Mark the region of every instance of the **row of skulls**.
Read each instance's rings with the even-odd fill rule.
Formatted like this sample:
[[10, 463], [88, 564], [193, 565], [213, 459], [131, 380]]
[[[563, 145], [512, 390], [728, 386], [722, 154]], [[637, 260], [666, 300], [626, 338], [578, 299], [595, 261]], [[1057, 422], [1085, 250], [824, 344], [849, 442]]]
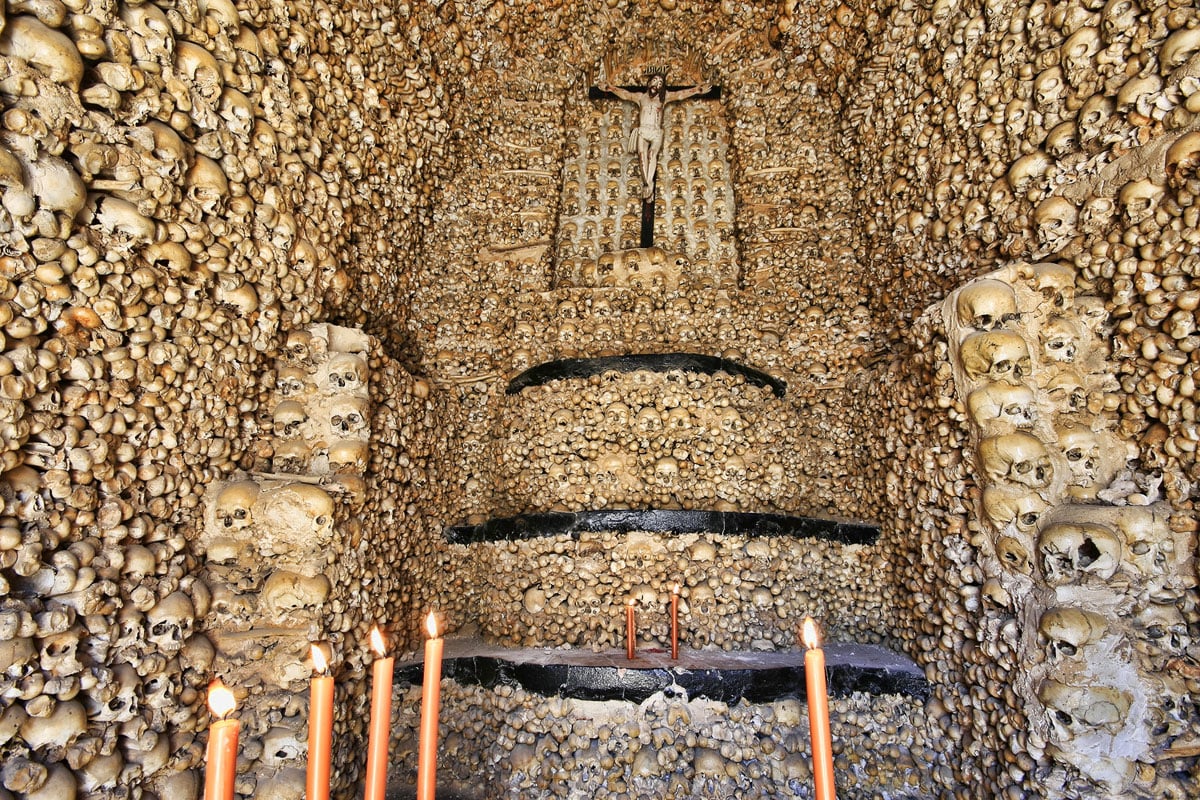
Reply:
[[[1182, 654], [1190, 642], [1177, 602], [1194, 581], [1189, 537], [1171, 529], [1169, 508], [1139, 486], [1125, 464], [1137, 453], [1113, 432], [1113, 407], [1105, 402], [1104, 378], [1112, 372], [1103, 328], [1104, 308], [1094, 297], [1075, 293], [1074, 271], [1061, 265], [1016, 263], [964, 286], [945, 300], [943, 317], [956, 361], [956, 383], [974, 430], [982, 493], [979, 511], [993, 535], [979, 539], [990, 574], [982, 590], [996, 608], [1039, 619], [1039, 642], [1050, 649], [1050, 659], [1025, 658], [1029, 693], [1024, 697], [1030, 709], [1045, 708], [1043, 724], [1064, 762], [1112, 791], [1129, 791], [1138, 761], [1148, 759], [1154, 736], [1178, 735], [1186, 726], [1188, 710], [1169, 698], [1181, 688], [1156, 676], [1166, 659]], [[1065, 405], [1056, 397], [1065, 370], [1079, 370], [1072, 382], [1083, 394]], [[1133, 619], [1127, 630], [1117, 621], [1122, 615]], [[1121, 645], [1124, 636], [1135, 642], [1134, 648]]]

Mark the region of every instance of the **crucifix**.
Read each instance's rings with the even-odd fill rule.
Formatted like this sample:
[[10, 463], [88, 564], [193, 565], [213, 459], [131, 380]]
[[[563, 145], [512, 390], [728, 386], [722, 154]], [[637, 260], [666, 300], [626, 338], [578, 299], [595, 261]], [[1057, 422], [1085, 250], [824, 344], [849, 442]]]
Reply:
[[589, 99], [617, 99], [638, 104], [640, 112], [638, 126], [630, 133], [630, 145], [636, 145], [643, 184], [642, 197], [640, 248], [653, 247], [653, 238], [657, 163], [663, 145], [665, 106], [670, 103], [691, 98], [702, 99], [720, 99], [720, 88], [707, 83], [695, 86], [669, 86], [666, 82], [666, 70], [653, 68], [649, 73], [646, 86], [616, 86], [605, 79], [600, 84], [589, 88]]

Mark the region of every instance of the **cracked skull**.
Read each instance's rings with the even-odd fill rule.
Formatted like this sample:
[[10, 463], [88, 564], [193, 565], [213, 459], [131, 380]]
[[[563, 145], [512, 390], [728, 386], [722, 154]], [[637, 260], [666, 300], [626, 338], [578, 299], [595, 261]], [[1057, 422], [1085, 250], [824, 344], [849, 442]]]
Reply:
[[1062, 522], [1049, 525], [1041, 533], [1038, 540], [1038, 549], [1042, 571], [1048, 583], [1054, 586], [1079, 583], [1089, 578], [1107, 580], [1115, 573], [1120, 563], [1121, 543], [1116, 533], [1105, 525], [1086, 522]]

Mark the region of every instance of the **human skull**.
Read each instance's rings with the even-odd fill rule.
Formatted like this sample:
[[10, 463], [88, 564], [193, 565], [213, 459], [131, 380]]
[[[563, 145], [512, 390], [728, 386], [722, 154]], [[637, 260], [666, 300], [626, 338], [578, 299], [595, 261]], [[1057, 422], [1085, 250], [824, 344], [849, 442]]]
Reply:
[[273, 425], [275, 436], [283, 438], [294, 438], [302, 435], [304, 426], [308, 419], [307, 410], [303, 404], [294, 400], [285, 400], [278, 404], [273, 413]]
[[[307, 746], [302, 741], [296, 729], [279, 726], [274, 726], [264, 734], [262, 742], [262, 760], [266, 765], [277, 767], [299, 762], [307, 755]], [[301, 792], [297, 789], [297, 797], [303, 796]]]
[[1189, 178], [1195, 175], [1200, 164], [1200, 131], [1193, 130], [1180, 137], [1168, 148], [1165, 159], [1165, 167], [1169, 185], [1175, 188], [1183, 188]]
[[214, 514], [218, 529], [226, 534], [242, 530], [251, 526], [253, 522], [252, 509], [259, 496], [259, 486], [255, 481], [248, 480], [234, 482], [225, 486], [217, 495]]
[[1000, 535], [995, 542], [995, 548], [996, 556], [1004, 567], [1015, 572], [1029, 574], [1032, 570], [1028, 551], [1021, 539], [1008, 535]]
[[1110, 579], [1119, 567], [1122, 547], [1120, 540], [1115, 532], [1106, 526], [1094, 523], [1073, 521], [1051, 524], [1042, 530], [1038, 540], [1038, 548], [1042, 571], [1048, 583], [1053, 586], [1082, 582], [1090, 577], [1103, 581]]
[[[316, 546], [326, 542], [334, 527], [334, 502], [331, 496], [320, 487], [305, 483], [292, 483], [268, 493], [264, 508], [266, 519], [264, 523], [285, 531], [292, 537], [298, 536], [305, 542]], [[259, 539], [260, 546], [266, 546], [270, 543], [264, 539]]]
[[1080, 412], [1087, 407], [1088, 393], [1077, 373], [1070, 370], [1062, 370], [1048, 381], [1046, 388], [1046, 395], [1054, 405], [1057, 412], [1061, 414], [1072, 414]]
[[323, 354], [323, 348], [320, 341], [308, 330], [297, 330], [288, 333], [285, 343], [285, 351], [290, 361], [294, 364], [311, 366], [315, 357]]
[[369, 433], [369, 403], [365, 398], [355, 397], [340, 397], [331, 404], [330, 415], [330, 423], [332, 430], [343, 438], [365, 438]]
[[1165, 514], [1154, 506], [1127, 506], [1121, 508], [1115, 515], [1114, 523], [1122, 537], [1124, 545], [1122, 560], [1145, 585], [1151, 598], [1158, 598], [1164, 594], [1163, 589], [1175, 574], [1176, 544]]
[[362, 474], [366, 471], [369, 460], [369, 450], [367, 442], [360, 440], [338, 440], [329, 445], [328, 456], [329, 468], [336, 473], [347, 473]]
[[40, 636], [39, 663], [43, 673], [59, 678], [79, 674], [85, 667], [78, 657], [81, 632], [79, 626], [71, 626], [65, 630]]
[[635, 428], [640, 434], [647, 435], [652, 435], [657, 433], [662, 430], [663, 426], [662, 418], [656, 409], [649, 407], [645, 407], [640, 410], [636, 417]]
[[694, 562], [710, 562], [716, 559], [716, 549], [712, 542], [702, 539], [693, 543], [687, 548], [688, 558]]
[[963, 368], [970, 379], [1000, 381], [1019, 385], [1032, 371], [1032, 362], [1025, 340], [1017, 334], [1003, 330], [970, 334], [962, 343], [959, 353]]
[[1102, 727], [1116, 733], [1127, 717], [1131, 701], [1128, 694], [1113, 688], [1093, 684], [1080, 687], [1068, 685], [1052, 679], [1045, 679], [1038, 689], [1038, 699], [1046, 706], [1056, 739], [1064, 742]]
[[1075, 120], [1071, 119], [1057, 124], [1047, 133], [1043, 148], [1049, 156], [1055, 159], [1062, 159], [1079, 150], [1078, 130]]
[[1015, 160], [1008, 169], [1008, 184], [1017, 195], [1023, 197], [1029, 196], [1045, 184], [1045, 179], [1054, 163], [1046, 153], [1037, 149]]
[[124, 3], [119, 5], [120, 17], [126, 26], [132, 55], [135, 61], [160, 67], [164, 67], [174, 63], [175, 41], [170, 23], [162, 9], [153, 3], [131, 4]]
[[955, 304], [958, 320], [961, 325], [983, 331], [993, 331], [1019, 319], [1014, 291], [1007, 283], [993, 279], [983, 279], [969, 284], [958, 291]]
[[1033, 218], [1037, 228], [1037, 236], [1040, 244], [1051, 251], [1058, 251], [1067, 246], [1075, 235], [1078, 218], [1078, 211], [1073, 203], [1062, 197], [1055, 196], [1042, 200], [1034, 210]]
[[1050, 361], [1069, 363], [1073, 362], [1077, 354], [1081, 333], [1077, 324], [1073, 321], [1064, 317], [1055, 316], [1049, 319], [1040, 331], [1043, 355]]
[[228, 179], [219, 164], [207, 156], [196, 154], [195, 160], [185, 176], [185, 195], [204, 213], [217, 216], [223, 214], [230, 196]]
[[676, 488], [679, 477], [679, 466], [676, 459], [668, 455], [657, 460], [655, 467], [655, 483], [661, 489], [672, 491]]
[[195, 622], [196, 612], [191, 599], [183, 591], [176, 591], [161, 600], [146, 612], [147, 639], [162, 653], [169, 656], [179, 652], [187, 638], [191, 636]]
[[1118, 195], [1127, 223], [1131, 225], [1137, 225], [1153, 217], [1159, 203], [1164, 193], [1164, 188], [1149, 178], [1144, 178], [1127, 183], [1121, 190]]
[[286, 614], [300, 610], [319, 607], [328, 597], [330, 590], [329, 580], [322, 574], [306, 576], [287, 570], [281, 569], [273, 571], [264, 582], [260, 593], [263, 599], [266, 610], [274, 614]]
[[1074, 607], [1059, 607], [1048, 610], [1041, 616], [1038, 626], [1039, 632], [1049, 645], [1052, 661], [1056, 662], [1063, 659], [1076, 656], [1081, 649], [1100, 640], [1108, 631], [1107, 620], [1099, 614]]
[[228, 129], [243, 141], [248, 141], [253, 129], [255, 120], [253, 107], [247, 97], [241, 92], [231, 87], [226, 87], [221, 94], [219, 115], [228, 123]]
[[1095, 27], [1085, 26], [1071, 34], [1063, 44], [1061, 49], [1062, 57], [1063, 73], [1072, 84], [1077, 87], [1085, 84], [1089, 76], [1096, 73], [1094, 58], [1101, 48], [1102, 43], [1099, 31]]
[[1081, 144], [1088, 145], [1099, 139], [1116, 110], [1115, 102], [1112, 97], [1102, 93], [1094, 95], [1084, 102], [1077, 115], [1077, 126], [1078, 134]]
[[1067, 464], [1072, 476], [1071, 484], [1081, 486], [1091, 486], [1096, 482], [1102, 459], [1102, 443], [1098, 434], [1088, 428], [1080, 426], [1070, 426], [1058, 431], [1058, 443], [1066, 458]]
[[682, 406], [678, 406], [673, 408], [667, 413], [665, 426], [668, 431], [678, 434], [691, 428], [692, 421], [690, 412]]
[[1057, 112], [1059, 108], [1059, 104], [1065, 92], [1066, 87], [1062, 70], [1059, 66], [1053, 66], [1042, 71], [1034, 81], [1034, 96], [1038, 110], [1043, 114]]
[[1172, 656], [1176, 657], [1184, 655], [1191, 641], [1187, 620], [1176, 604], [1158, 603], [1150, 603], [1136, 610], [1134, 616], [1134, 625], [1141, 635], [1137, 645], [1138, 649], [1152, 656]]
[[336, 391], [351, 393], [364, 392], [366, 388], [366, 381], [368, 372], [366, 362], [361, 356], [350, 353], [336, 353], [330, 357], [328, 365], [328, 377], [330, 388]]
[[274, 129], [264, 120], [256, 119], [253, 126], [251, 138], [255, 153], [266, 163], [274, 163], [278, 157], [278, 140]]
[[1032, 435], [1020, 431], [984, 438], [979, 445], [979, 453], [984, 473], [993, 481], [1000, 483], [1011, 482], [1037, 489], [1046, 487], [1053, 478], [1053, 466], [1043, 443]]
[[224, 87], [223, 73], [214, 56], [201, 46], [186, 40], [180, 40], [175, 42], [175, 73], [190, 84], [193, 95], [201, 101], [213, 104], [218, 100]]
[[1093, 236], [1104, 232], [1115, 215], [1116, 205], [1112, 197], [1102, 196], [1088, 197], [1081, 210], [1080, 227], [1082, 233]]
[[986, 431], [1006, 429], [1029, 429], [1037, 422], [1037, 410], [1033, 391], [1027, 386], [1004, 383], [988, 383], [972, 392], [968, 398], [968, 410], [973, 421], [982, 429]]
[[713, 589], [706, 583], [701, 583], [689, 588], [688, 601], [689, 610], [698, 614], [703, 618], [712, 615], [716, 610], [716, 598]]
[[[57, 702], [47, 716], [27, 716], [21, 724], [19, 731], [24, 743], [31, 750], [43, 753], [47, 760], [59, 761], [63, 759], [68, 748], [86, 733], [88, 724], [86, 710], [79, 700], [70, 700]], [[23, 798], [33, 796], [23, 794]], [[74, 786], [72, 781], [68, 786]]]
[[1108, 0], [1102, 10], [1101, 31], [1106, 41], [1115, 42], [1131, 36], [1136, 29], [1139, 10], [1138, 5], [1132, 0]]
[[275, 444], [272, 464], [275, 471], [298, 474], [306, 471], [312, 454], [309, 445], [303, 440], [298, 438], [279, 441]]
[[298, 397], [308, 393], [312, 387], [308, 382], [306, 371], [300, 367], [290, 366], [284, 366], [277, 371], [276, 384], [276, 389], [283, 398], [288, 399]]

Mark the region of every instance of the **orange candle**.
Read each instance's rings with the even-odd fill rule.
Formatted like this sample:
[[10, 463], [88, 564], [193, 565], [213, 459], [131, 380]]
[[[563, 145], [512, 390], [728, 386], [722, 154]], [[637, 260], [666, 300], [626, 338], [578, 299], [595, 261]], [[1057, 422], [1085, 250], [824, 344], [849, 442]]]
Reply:
[[327, 664], [321, 649], [314, 644], [310, 649], [316, 674], [311, 680], [308, 731], [308, 759], [306, 781], [306, 800], [329, 800], [334, 688], [333, 678], [326, 674]]
[[670, 604], [671, 648], [671, 657], [673, 661], [678, 658], [678, 606], [680, 590], [680, 585], [677, 583], [673, 585]]
[[438, 636], [436, 616], [431, 611], [426, 620], [429, 637], [426, 643], [419, 739], [417, 788], [417, 800], [434, 800], [436, 788], [436, 764], [438, 740], [438, 725], [440, 698], [440, 683], [444, 640]]
[[803, 639], [808, 651], [805, 656], [805, 668], [813, 759], [814, 791], [814, 800], [835, 800], [835, 790], [824, 653], [819, 646], [819, 639], [815, 623], [811, 617], [806, 617], [803, 624]]
[[626, 649], [627, 659], [632, 660], [635, 658], [636, 635], [635, 630], [635, 600], [631, 598], [628, 602], [626, 608]]
[[365, 800], [384, 800], [388, 760], [394, 657], [386, 657], [386, 644], [377, 626], [371, 633], [372, 647], [379, 657], [373, 664], [371, 714], [369, 729]]
[[233, 800], [240, 726], [239, 720], [226, 718], [236, 709], [236, 702], [232, 692], [217, 678], [210, 686], [208, 701], [211, 713], [219, 719], [209, 725], [209, 735], [206, 752], [205, 800]]

